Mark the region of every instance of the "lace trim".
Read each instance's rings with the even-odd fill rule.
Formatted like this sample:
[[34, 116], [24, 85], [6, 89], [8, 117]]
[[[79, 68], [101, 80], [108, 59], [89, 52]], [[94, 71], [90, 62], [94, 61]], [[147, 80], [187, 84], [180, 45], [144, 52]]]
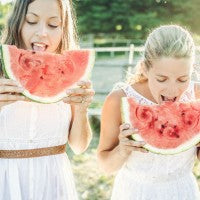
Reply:
[[[127, 85], [123, 85], [125, 86], [120, 88], [123, 90], [127, 97], [134, 97], [138, 103], [143, 104], [148, 104], [150, 105], [157, 104], [155, 103], [150, 100], [146, 98], [140, 94], [129, 85], [125, 84]], [[194, 83], [195, 82], [190, 82], [190, 84], [187, 90], [185, 91], [180, 100], [182, 102], [187, 102], [188, 100], [192, 101], [190, 100], [195, 100]]]

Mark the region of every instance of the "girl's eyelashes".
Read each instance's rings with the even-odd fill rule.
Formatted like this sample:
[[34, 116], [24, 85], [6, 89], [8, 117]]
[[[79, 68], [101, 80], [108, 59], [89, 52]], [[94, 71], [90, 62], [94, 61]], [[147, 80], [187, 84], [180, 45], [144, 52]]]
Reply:
[[57, 28], [58, 26], [57, 25], [53, 25], [49, 24], [48, 26], [52, 28]]
[[37, 23], [38, 22], [33, 22], [27, 21], [27, 23], [32, 25]]
[[[53, 28], [57, 28], [59, 26], [57, 25], [48, 24], [49, 27]], [[33, 22], [27, 21], [28, 24], [33, 25], [37, 24], [37, 22]]]
[[163, 80], [157, 79], [155, 79], [159, 82], [163, 82], [167, 80], [165, 79], [161, 79]]
[[179, 80], [181, 79], [177, 80], [182, 83], [189, 81], [187, 80]]
[[[179, 79], [178, 81], [182, 83], [184, 83], [188, 81], [188, 78], [187, 80], [183, 80]], [[161, 79], [155, 79], [159, 82], [164, 82], [168, 79], [159, 80]]]

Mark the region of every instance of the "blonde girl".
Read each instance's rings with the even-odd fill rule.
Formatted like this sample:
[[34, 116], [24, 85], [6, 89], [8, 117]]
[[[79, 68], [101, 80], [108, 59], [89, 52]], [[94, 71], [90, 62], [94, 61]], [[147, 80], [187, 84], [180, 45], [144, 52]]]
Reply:
[[153, 105], [154, 104], [160, 104], [164, 101], [181, 101], [186, 102], [200, 98], [200, 92], [198, 84], [190, 80], [193, 70], [195, 49], [193, 39], [187, 30], [177, 25], [166, 25], [155, 29], [149, 35], [145, 44], [144, 57], [138, 65], [138, 70], [122, 88], [114, 91], [109, 94], [104, 104], [102, 114], [100, 142], [98, 148], [98, 159], [101, 166], [107, 173], [117, 172], [111, 199], [116, 200], [200, 200], [200, 195], [196, 179], [192, 173], [192, 170], [197, 153], [197, 147], [193, 147], [187, 151], [174, 155], [160, 155], [149, 152], [143, 148], [145, 142], [137, 142], [129, 139], [130, 135], [138, 131], [129, 124], [122, 124], [120, 109], [120, 102], [122, 97], [127, 96], [132, 97], [141, 104]]

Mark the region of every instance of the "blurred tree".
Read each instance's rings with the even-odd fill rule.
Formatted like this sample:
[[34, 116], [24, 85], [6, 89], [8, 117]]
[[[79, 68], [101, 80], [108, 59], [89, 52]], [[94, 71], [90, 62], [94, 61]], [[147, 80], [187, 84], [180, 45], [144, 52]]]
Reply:
[[191, 1], [183, 0], [125, 0], [127, 1], [121, 0], [78, 0], [75, 2], [78, 19], [79, 31], [81, 34], [96, 33], [94, 34], [103, 33], [117, 34], [122, 35], [127, 38], [144, 39], [148, 33], [150, 29], [151, 29], [162, 24], [171, 23], [176, 23], [185, 26], [200, 35], [200, 28], [199, 24], [200, 14], [200, 5], [199, 0], [189, 0]]
[[[200, 16], [200, 5], [199, 0], [139, 0], [93, 0], [73, 0], [76, 8], [78, 19], [78, 26], [80, 35], [92, 33], [96, 35], [103, 33], [116, 35], [132, 39], [144, 39], [148, 33], [151, 29], [162, 24], [176, 23], [186, 27], [196, 34], [200, 34], [200, 26], [199, 22]], [[11, 4], [6, 4], [4, 5], [0, 3], [0, 33], [5, 24], [5, 19], [8, 12]]]
[[7, 14], [8, 14], [11, 4], [10, 3], [8, 4], [1, 4], [1, 1], [0, 4], [0, 36], [3, 28], [4, 28]]

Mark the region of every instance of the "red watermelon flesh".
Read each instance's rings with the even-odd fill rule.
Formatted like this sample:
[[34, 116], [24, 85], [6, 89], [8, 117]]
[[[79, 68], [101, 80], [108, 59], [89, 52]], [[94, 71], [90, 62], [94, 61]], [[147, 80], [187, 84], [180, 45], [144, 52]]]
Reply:
[[1, 55], [3, 62], [3, 67], [5, 72], [9, 78], [13, 79], [18, 81], [21, 86], [25, 89], [24, 95], [35, 101], [46, 103], [56, 102], [63, 98], [66, 94], [66, 89], [70, 88], [79, 80], [87, 77], [90, 71], [94, 64], [94, 50], [77, 50], [67, 51], [62, 54], [55, 54], [46, 52], [34, 51], [19, 49], [15, 46], [9, 45], [2, 45], [1, 50]]
[[163, 154], [173, 154], [181, 152], [188, 149], [193, 146], [197, 144], [200, 140], [200, 101], [190, 102], [186, 103], [180, 102], [166, 102], [160, 105], [157, 104], [153, 105], [142, 105], [136, 102], [134, 98], [129, 97], [123, 97], [122, 102], [123, 117], [124, 121], [129, 123], [135, 128], [139, 129], [139, 134], [133, 134], [132, 136], [134, 140], [140, 141], [144, 141], [147, 143], [144, 147], [148, 149], [153, 152]]

